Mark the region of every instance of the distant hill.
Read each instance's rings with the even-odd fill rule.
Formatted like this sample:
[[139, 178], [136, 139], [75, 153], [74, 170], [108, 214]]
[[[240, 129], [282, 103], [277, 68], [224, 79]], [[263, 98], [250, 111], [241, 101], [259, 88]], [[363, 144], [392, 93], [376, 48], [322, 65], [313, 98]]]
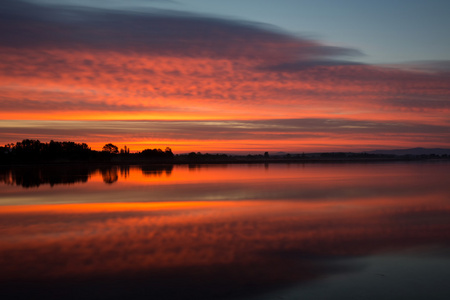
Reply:
[[398, 155], [429, 155], [433, 154], [438, 155], [446, 155], [444, 154], [450, 155], [450, 149], [436, 148], [422, 148], [418, 147], [418, 148], [403, 149], [387, 150], [377, 150], [368, 152], [366, 153], [377, 154]]

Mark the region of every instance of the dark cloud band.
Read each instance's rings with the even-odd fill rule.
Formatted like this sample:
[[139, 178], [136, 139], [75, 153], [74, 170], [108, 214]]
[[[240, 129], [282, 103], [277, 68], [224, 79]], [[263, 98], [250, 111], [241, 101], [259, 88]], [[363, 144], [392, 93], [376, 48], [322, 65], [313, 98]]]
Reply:
[[174, 56], [261, 59], [276, 63], [295, 61], [299, 58], [316, 60], [322, 58], [321, 65], [325, 58], [337, 56], [350, 56], [361, 55], [358, 50], [323, 45], [315, 41], [294, 36], [268, 25], [209, 17], [171, 11], [153, 10], [141, 13], [126, 11], [113, 11], [101, 9], [79, 8], [56, 6], [44, 6], [18, 1], [5, 0], [2, 4], [0, 15], [0, 28], [2, 35], [0, 46], [22, 48], [95, 49], [123, 52], [139, 52], [149, 54]]

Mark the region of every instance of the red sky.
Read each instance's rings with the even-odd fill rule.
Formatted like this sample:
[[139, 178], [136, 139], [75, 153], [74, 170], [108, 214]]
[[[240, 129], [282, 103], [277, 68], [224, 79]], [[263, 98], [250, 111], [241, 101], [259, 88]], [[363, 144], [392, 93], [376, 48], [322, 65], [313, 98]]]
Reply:
[[132, 151], [169, 146], [176, 153], [195, 151], [208, 152], [244, 152], [279, 151], [295, 152], [320, 151], [362, 151], [391, 148], [428, 147], [450, 148], [450, 73], [444, 68], [432, 68], [432, 64], [412, 65], [373, 65], [354, 62], [362, 54], [360, 50], [333, 46], [312, 39], [295, 36], [277, 29], [253, 23], [200, 15], [155, 11], [139, 13], [51, 6], [39, 6], [20, 1], [7, 1], [1, 15], [0, 27], [3, 37], [0, 43], [0, 145], [27, 139], [85, 142], [95, 150], [107, 143], [129, 146]]

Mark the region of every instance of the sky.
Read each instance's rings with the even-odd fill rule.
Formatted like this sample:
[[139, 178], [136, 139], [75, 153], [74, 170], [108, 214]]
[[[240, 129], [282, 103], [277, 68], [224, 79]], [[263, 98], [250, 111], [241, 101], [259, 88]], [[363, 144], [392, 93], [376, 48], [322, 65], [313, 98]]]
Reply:
[[448, 37], [450, 2], [433, 0], [428, 1], [402, 0], [357, 1], [231, 0], [227, 1], [203, 0], [3, 0], [0, 15], [0, 145], [27, 139], [84, 142], [99, 151], [105, 143], [128, 146], [133, 151], [170, 146], [175, 154], [190, 152], [228, 153], [362, 151], [419, 147], [450, 148], [450, 41]]

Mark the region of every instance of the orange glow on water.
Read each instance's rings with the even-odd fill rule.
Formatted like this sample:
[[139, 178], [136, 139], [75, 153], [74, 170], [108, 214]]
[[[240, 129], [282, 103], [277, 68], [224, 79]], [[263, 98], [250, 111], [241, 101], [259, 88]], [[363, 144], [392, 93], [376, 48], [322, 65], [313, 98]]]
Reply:
[[174, 202], [138, 203], [127, 202], [121, 203], [105, 203], [97, 204], [93, 203], [73, 204], [49, 205], [37, 205], [15, 206], [3, 206], [0, 214], [21, 213], [87, 213], [85, 214], [101, 212], [105, 213], [129, 211], [139, 211], [143, 212], [147, 211], [164, 210], [180, 210], [202, 208], [226, 207], [231, 205], [235, 206], [237, 203], [221, 202]]
[[448, 245], [450, 229], [450, 206], [448, 190], [448, 163], [377, 163], [373, 164], [305, 164], [158, 166], [103, 166], [91, 167], [75, 166], [17, 167], [2, 175], [0, 194], [0, 276], [1, 282], [49, 282], [86, 280], [97, 284], [97, 279], [109, 278], [134, 281], [135, 276], [155, 289], [168, 282], [171, 289], [178, 280], [200, 285], [222, 284], [228, 277], [254, 283], [277, 284], [292, 280], [299, 282], [330, 276], [336, 268], [335, 262], [399, 252]]
[[[366, 255], [372, 252], [429, 242], [434, 243], [448, 240], [449, 222], [432, 222], [425, 226], [411, 221], [407, 216], [434, 214], [438, 208], [440, 216], [449, 215], [450, 207], [432, 205], [422, 209], [418, 208], [423, 199], [416, 199], [406, 205], [399, 206], [388, 199], [379, 199], [367, 205], [359, 201], [336, 205], [328, 203], [261, 202], [197, 203], [122, 203], [12, 207], [2, 207], [2, 219], [7, 220], [14, 218], [22, 221], [1, 230], [0, 253], [8, 253], [9, 261], [0, 260], [5, 269], [0, 273], [15, 277], [32, 276], [39, 273], [44, 277], [125, 272], [149, 268], [154, 269], [222, 264], [229, 264], [258, 262], [262, 259], [260, 251], [275, 249], [279, 251], [293, 251], [302, 245], [301, 250], [324, 255]], [[70, 257], [62, 268], [49, 268], [54, 260], [64, 259]], [[35, 249], [31, 256], [21, 258], [19, 248]], [[34, 265], [33, 270], [25, 271], [26, 265]], [[58, 254], [52, 253], [54, 246], [60, 249]], [[27, 226], [28, 219], [33, 220], [34, 226]], [[88, 259], [96, 253], [96, 261]], [[103, 221], [96, 221], [93, 215]], [[126, 260], [127, 253], [133, 253]]]

